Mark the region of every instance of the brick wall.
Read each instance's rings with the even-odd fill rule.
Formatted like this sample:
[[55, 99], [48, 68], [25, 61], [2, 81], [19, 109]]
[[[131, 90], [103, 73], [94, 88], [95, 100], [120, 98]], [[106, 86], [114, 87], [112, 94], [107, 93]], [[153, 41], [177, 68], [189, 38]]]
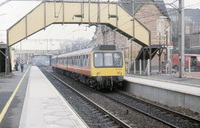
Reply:
[[[168, 19], [165, 17], [164, 16], [160, 9], [154, 4], [145, 4], [136, 12], [135, 17], [146, 27], [151, 31], [151, 44], [161, 44], [165, 45], [166, 43], [166, 36], [165, 31], [169, 25], [170, 24]], [[117, 32], [116, 31], [116, 36], [114, 36], [115, 32], [110, 29], [102, 27], [98, 27], [96, 32], [97, 44], [116, 44], [117, 47], [124, 48], [125, 57], [126, 65], [126, 71], [130, 65], [129, 63], [131, 63], [132, 64], [134, 60], [137, 56], [142, 46], [134, 42], [127, 39], [128, 38], [124, 36]], [[158, 28], [158, 22], [162, 22], [163, 26], [160, 30], [160, 34], [159, 35]], [[169, 35], [170, 35], [169, 28], [168, 31], [168, 35]], [[156, 60], [158, 60], [158, 57], [155, 57]], [[152, 0], [147, 0], [150, 2], [152, 2]], [[168, 42], [170, 38], [169, 36], [168, 36]], [[102, 32], [102, 31], [104, 31], [104, 36]], [[161, 58], [164, 59], [164, 57]]]

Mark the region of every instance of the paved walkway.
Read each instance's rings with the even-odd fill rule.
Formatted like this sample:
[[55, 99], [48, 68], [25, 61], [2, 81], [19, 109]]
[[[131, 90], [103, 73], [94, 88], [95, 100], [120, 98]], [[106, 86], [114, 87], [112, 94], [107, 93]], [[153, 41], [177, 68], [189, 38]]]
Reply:
[[21, 119], [19, 128], [82, 128], [87, 127], [87, 126], [65, 100], [61, 95], [47, 79], [36, 66], [32, 66], [31, 68], [30, 75], [28, 83], [28, 86], [24, 103]]

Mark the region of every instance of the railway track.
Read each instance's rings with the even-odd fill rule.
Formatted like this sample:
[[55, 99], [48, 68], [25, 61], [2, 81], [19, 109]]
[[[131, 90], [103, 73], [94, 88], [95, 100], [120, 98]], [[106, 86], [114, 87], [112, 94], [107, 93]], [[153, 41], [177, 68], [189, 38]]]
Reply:
[[[96, 93], [94, 94], [100, 93], [98, 94], [112, 101], [122, 105], [124, 109], [128, 108], [127, 110], [127, 114], [131, 113], [132, 111], [136, 111], [156, 120], [163, 123], [164, 124], [169, 127], [174, 127], [179, 128], [177, 127], [186, 128], [190, 127], [195, 128], [199, 128], [200, 126], [200, 121], [191, 117], [182, 114], [163, 107], [158, 105], [153, 104], [149, 102], [148, 102], [126, 95], [120, 93], [115, 91], [107, 93], [102, 93], [89, 89], [91, 92], [89, 93]], [[88, 123], [90, 123], [92, 124], [89, 119]], [[103, 114], [107, 116], [109, 114]], [[63, 76], [64, 80], [66, 77]], [[119, 127], [125, 127], [123, 126], [119, 125], [121, 126]], [[84, 108], [88, 108], [87, 106]], [[93, 112], [91, 113], [95, 113], [97, 112]], [[127, 122], [130, 123], [131, 121]], [[82, 85], [81, 87], [83, 87]], [[122, 109], [121, 111], [123, 111]], [[90, 113], [89, 111], [88, 113]], [[135, 114], [134, 116], [136, 116]], [[107, 120], [106, 118], [105, 120]], [[106, 109], [107, 111], [107, 108]], [[148, 127], [148, 124], [147, 125]]]
[[146, 101], [140, 100], [136, 98], [131, 97], [127, 95], [115, 92], [111, 93], [100, 93], [103, 95], [117, 102], [126, 106], [127, 107], [142, 113], [150, 117], [162, 122], [167, 125], [171, 127], [180, 128], [200, 128], [200, 120], [198, 120], [183, 114], [177, 112], [163, 107], [158, 105], [156, 105]]
[[[45, 70], [40, 68], [42, 71], [46, 76], [46, 77], [52, 79], [49, 81], [53, 82], [54, 85], [59, 85], [59, 88], [56, 87], [58, 86], [55, 86], [67, 101], [70, 99], [73, 104], [77, 104], [73, 106], [79, 114], [89, 127], [94, 128], [98, 127], [101, 128], [109, 127], [110, 128], [131, 128], [131, 126], [130, 126], [112, 114], [107, 111], [103, 108], [88, 98], [75, 89], [56, 76], [49, 72]], [[61, 86], [60, 84], [62, 84], [62, 88]]]

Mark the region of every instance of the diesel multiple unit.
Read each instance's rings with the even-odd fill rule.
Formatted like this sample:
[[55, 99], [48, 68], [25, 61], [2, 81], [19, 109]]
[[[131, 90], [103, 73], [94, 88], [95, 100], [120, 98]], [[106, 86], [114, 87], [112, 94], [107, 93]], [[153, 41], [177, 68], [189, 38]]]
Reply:
[[122, 85], [123, 78], [125, 74], [124, 54], [122, 49], [118, 49], [114, 46], [116, 45], [99, 45], [98, 47], [92, 48], [76, 51], [56, 56], [53, 56], [51, 61], [53, 70], [73, 78], [98, 90], [108, 88], [112, 90], [112, 89]]

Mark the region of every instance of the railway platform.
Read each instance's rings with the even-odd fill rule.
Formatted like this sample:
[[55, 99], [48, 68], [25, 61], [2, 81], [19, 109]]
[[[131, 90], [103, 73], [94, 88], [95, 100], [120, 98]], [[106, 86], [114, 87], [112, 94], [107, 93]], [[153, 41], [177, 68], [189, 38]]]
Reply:
[[187, 108], [195, 112], [196, 112], [200, 113], [200, 79], [194, 78], [180, 78], [177, 76], [164, 74], [160, 74], [148, 76], [143, 76], [128, 74], [126, 74], [125, 78], [124, 87], [123, 89], [128, 92], [132, 93], [136, 95], [152, 101], [160, 103], [166, 105], [176, 107], [180, 107]]
[[26, 71], [23, 73], [19, 71], [14, 71], [12, 76], [0, 77], [0, 127], [5, 128], [17, 128], [15, 127], [24, 128], [28, 128], [26, 127], [33, 128], [38, 127], [64, 128], [68, 127], [81, 128], [88, 127], [82, 119], [78, 115], [68, 103], [54, 87], [41, 72], [36, 66], [27, 67]]

